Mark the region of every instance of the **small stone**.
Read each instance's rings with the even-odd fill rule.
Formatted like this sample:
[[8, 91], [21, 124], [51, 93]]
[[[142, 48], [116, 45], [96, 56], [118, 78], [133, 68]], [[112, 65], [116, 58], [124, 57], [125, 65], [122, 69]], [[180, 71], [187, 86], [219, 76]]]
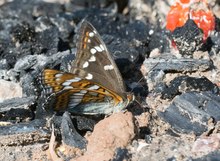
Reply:
[[197, 153], [200, 152], [206, 152], [206, 153], [216, 150], [220, 148], [220, 135], [219, 133], [217, 134], [213, 134], [209, 136], [202, 136], [197, 139], [194, 143], [192, 149], [192, 151]]
[[84, 156], [78, 158], [73, 160], [81, 161], [90, 160], [98, 161], [109, 160], [113, 158], [115, 151], [118, 148], [125, 148], [131, 141], [134, 138], [135, 134], [135, 129], [134, 120], [132, 115], [129, 111], [125, 113], [117, 113], [110, 116], [99, 122], [95, 127], [93, 132], [89, 138], [88, 139], [88, 143], [87, 150]]
[[7, 99], [11, 99], [12, 98], [17, 97], [21, 98], [22, 96], [22, 90], [21, 86], [17, 83], [12, 82], [3, 80], [0, 80], [0, 88], [1, 86], [0, 95], [0, 102], [2, 102]]

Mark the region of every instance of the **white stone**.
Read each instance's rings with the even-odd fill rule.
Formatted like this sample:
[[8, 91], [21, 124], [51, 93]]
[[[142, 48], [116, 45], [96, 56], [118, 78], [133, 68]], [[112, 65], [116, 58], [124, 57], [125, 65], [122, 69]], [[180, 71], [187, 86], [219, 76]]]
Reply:
[[12, 82], [10, 81], [0, 80], [0, 89], [1, 87], [0, 94], [0, 102], [2, 102], [7, 99], [9, 99], [17, 97], [21, 98], [22, 96], [22, 90], [21, 86], [17, 83]]

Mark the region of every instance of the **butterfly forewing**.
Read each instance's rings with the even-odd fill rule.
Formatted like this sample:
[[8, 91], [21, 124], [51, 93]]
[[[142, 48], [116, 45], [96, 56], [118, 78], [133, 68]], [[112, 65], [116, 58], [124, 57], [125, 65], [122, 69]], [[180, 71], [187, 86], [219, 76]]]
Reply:
[[89, 78], [95, 82], [96, 82], [103, 85], [107, 88], [110, 89], [126, 98], [125, 90], [126, 91], [123, 80], [119, 71], [112, 57], [109, 53], [105, 45], [100, 36], [96, 30], [91, 24], [86, 21], [83, 21], [80, 28], [78, 41], [76, 58], [72, 65], [72, 68], [71, 73], [80, 72], [76, 69], [82, 69], [87, 72], [88, 72], [88, 77], [86, 78]]

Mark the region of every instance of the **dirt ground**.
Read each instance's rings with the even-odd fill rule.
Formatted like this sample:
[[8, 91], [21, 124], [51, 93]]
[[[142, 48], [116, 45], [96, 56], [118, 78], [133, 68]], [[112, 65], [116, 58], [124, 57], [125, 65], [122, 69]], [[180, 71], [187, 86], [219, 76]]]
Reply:
[[[25, 161], [33, 160], [42, 161], [55, 160], [98, 161], [110, 160], [117, 161], [127, 160], [130, 161], [181, 161], [220, 160], [220, 122], [212, 116], [207, 121], [203, 110], [200, 120], [202, 133], [196, 136], [197, 129], [193, 129], [190, 133], [176, 130], [173, 123], [168, 123], [160, 114], [170, 108], [175, 98], [188, 92], [187, 90], [182, 92], [181, 86], [176, 88], [180, 89], [173, 99], [161, 99], [162, 92], [155, 92], [154, 89], [165, 89], [164, 86], [157, 86], [155, 82], [151, 80], [150, 73], [153, 69], [148, 69], [147, 65], [142, 61], [142, 65], [137, 60], [133, 62], [138, 68], [138, 72], [142, 72], [145, 79], [142, 83], [147, 86], [147, 96], [144, 97], [145, 101], [145, 106], [139, 103], [135, 103], [129, 106], [128, 110], [106, 116], [95, 123], [93, 130], [80, 131], [78, 136], [77, 130], [70, 128], [68, 135], [76, 136], [81, 139], [72, 140], [74, 144], [86, 143], [86, 147], [81, 149], [67, 145], [67, 143], [57, 135], [53, 136], [53, 131], [50, 125], [52, 117], [45, 114], [32, 119], [31, 116], [37, 113], [36, 99], [22, 102], [8, 102], [0, 104], [1, 115], [0, 128], [0, 160], [5, 161], [16, 161], [20, 160]], [[72, 29], [81, 19], [87, 16], [87, 7], [90, 3], [86, 2], [82, 12], [75, 13], [69, 17], [68, 11], [76, 6], [66, 5], [70, 1], [53, 1], [54, 4], [52, 12], [45, 11], [47, 6], [41, 3], [31, 14], [32, 19], [30, 21], [27, 13], [20, 19], [18, 15], [25, 11], [23, 8], [15, 13], [10, 12], [0, 19], [3, 19], [0, 26], [0, 38], [8, 34], [1, 27], [7, 22], [9, 26], [18, 21], [20, 26], [20, 21], [28, 22], [38, 29], [44, 29], [51, 26], [59, 26], [59, 34], [54, 36], [58, 29], [36, 36], [34, 40], [31, 40], [33, 35], [41, 33], [40, 31], [32, 32], [26, 25], [27, 39], [18, 34], [14, 37], [10, 36], [10, 45], [5, 42], [0, 41], [1, 67], [1, 76], [9, 71], [14, 70], [16, 74], [7, 76], [7, 80], [14, 81], [18, 77], [20, 78], [17, 84], [22, 84], [23, 89], [26, 96], [33, 96], [34, 90], [31, 83], [26, 82], [22, 79], [31, 80], [37, 77], [31, 72], [37, 70], [44, 69], [45, 65], [62, 68], [63, 61], [57, 55], [68, 55], [68, 53], [63, 52], [67, 45], [70, 48], [75, 33]], [[101, 20], [96, 22], [109, 22], [113, 20], [133, 23], [135, 20], [144, 20], [152, 25], [157, 33], [155, 37], [164, 33], [160, 28], [164, 29], [166, 16], [172, 1], [150, 1], [132, 0], [127, 7], [124, 8], [117, 17], [111, 16], [115, 14], [114, 5], [108, 6], [107, 11], [111, 10], [110, 14], [100, 11]], [[187, 71], [164, 70], [162, 74], [158, 74], [156, 78], [163, 80], [163, 83], [169, 86], [174, 79], [183, 76], [198, 78], [206, 77], [217, 89], [220, 84], [220, 62], [219, 51], [213, 55], [210, 55], [211, 51], [195, 51], [188, 59], [210, 61], [212, 67], [205, 70]], [[116, 53], [121, 49], [131, 52], [133, 55], [124, 57], [127, 59], [132, 59], [137, 55], [143, 55], [138, 59], [146, 61], [154, 59], [164, 60], [162, 47], [158, 47], [154, 48], [150, 45], [152, 37], [147, 42], [139, 40], [129, 40], [123, 39], [124, 33], [115, 33], [121, 36], [118, 39], [110, 34], [111, 24], [109, 31], [101, 30], [105, 35], [104, 37]], [[18, 90], [23, 90], [13, 87], [12, 90], [7, 86], [5, 91], [2, 85], [2, 97], [8, 98], [13, 97], [17, 97]], [[22, 114], [18, 116], [8, 116], [6, 108], [15, 108], [24, 109], [28, 116]], [[220, 17], [219, 6], [219, 2], [213, 1], [210, 6], [217, 17]], [[24, 63], [13, 66], [9, 63], [7, 70], [3, 71], [4, 67], [4, 60], [11, 61], [15, 63], [21, 60], [28, 60]], [[177, 50], [170, 45], [171, 49], [169, 54], [174, 56], [179, 59], [184, 58]], [[10, 4], [10, 1], [0, 1], [0, 12], [4, 12], [4, 4]], [[195, 117], [184, 113], [184, 108], [181, 115], [194, 122]], [[44, 118], [45, 122], [35, 122], [29, 126], [25, 124]], [[44, 34], [46, 39], [43, 45], [39, 43]], [[11, 41], [14, 46], [5, 51], [3, 47], [10, 46]], [[48, 21], [48, 17], [54, 12], [57, 14]], [[128, 82], [131, 82], [137, 74], [135, 72]], [[119, 29], [111, 29], [114, 32], [125, 26], [119, 24]], [[17, 37], [25, 39], [25, 43], [16, 39]], [[213, 98], [217, 108], [220, 103]], [[10, 52], [15, 53], [13, 57], [7, 56]], [[11, 90], [13, 95], [5, 97]], [[99, 8], [106, 4], [100, 2]], [[74, 126], [71, 123], [67, 123], [68, 127]], [[193, 90], [192, 91], [201, 92], [205, 92], [201, 90]], [[135, 37], [141, 38], [142, 33]], [[125, 46], [123, 48], [120, 46], [123, 42]], [[124, 59], [123, 51], [120, 56]], [[136, 85], [140, 82], [136, 78]], [[38, 57], [32, 59], [29, 57], [34, 56]], [[50, 56], [51, 52], [57, 54]], [[63, 4], [57, 8], [57, 4]], [[133, 29], [131, 26], [127, 32]], [[8, 20], [7, 16], [13, 19]], [[133, 72], [126, 72], [131, 75]], [[143, 6], [138, 10], [138, 6]], [[90, 16], [95, 11], [91, 11]], [[60, 45], [61, 38], [63, 44]], [[168, 42], [172, 45], [172, 40]], [[57, 49], [62, 47], [62, 51]], [[58, 59], [58, 63], [53, 60]], [[16, 22], [13, 18], [17, 17]], [[66, 12], [62, 11], [64, 7]], [[158, 13], [154, 10], [160, 10]], [[218, 98], [219, 94], [215, 93]], [[16, 103], [17, 106], [12, 106]]]

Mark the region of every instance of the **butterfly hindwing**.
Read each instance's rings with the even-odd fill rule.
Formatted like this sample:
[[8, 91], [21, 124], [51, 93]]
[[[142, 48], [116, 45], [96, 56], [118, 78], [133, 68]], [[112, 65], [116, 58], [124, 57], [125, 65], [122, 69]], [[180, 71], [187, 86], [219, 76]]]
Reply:
[[43, 80], [42, 84], [44, 84], [43, 91], [44, 89], [44, 94], [48, 97], [46, 102], [44, 104], [44, 108], [49, 109], [52, 107], [54, 111], [63, 111], [67, 109], [73, 112], [83, 112], [85, 108], [87, 110], [84, 112], [92, 113], [92, 111], [98, 112], [97, 107], [90, 107], [84, 108], [86, 104], [96, 104], [96, 106], [102, 102], [103, 102], [102, 107], [100, 112], [103, 112], [104, 108], [108, 109], [110, 107], [104, 106], [107, 102], [112, 103], [108, 105], [118, 104], [121, 101], [123, 101], [121, 97], [112, 91], [98, 84], [79, 77], [70, 73], [62, 72], [57, 70], [49, 69], [45, 69], [43, 72]]

